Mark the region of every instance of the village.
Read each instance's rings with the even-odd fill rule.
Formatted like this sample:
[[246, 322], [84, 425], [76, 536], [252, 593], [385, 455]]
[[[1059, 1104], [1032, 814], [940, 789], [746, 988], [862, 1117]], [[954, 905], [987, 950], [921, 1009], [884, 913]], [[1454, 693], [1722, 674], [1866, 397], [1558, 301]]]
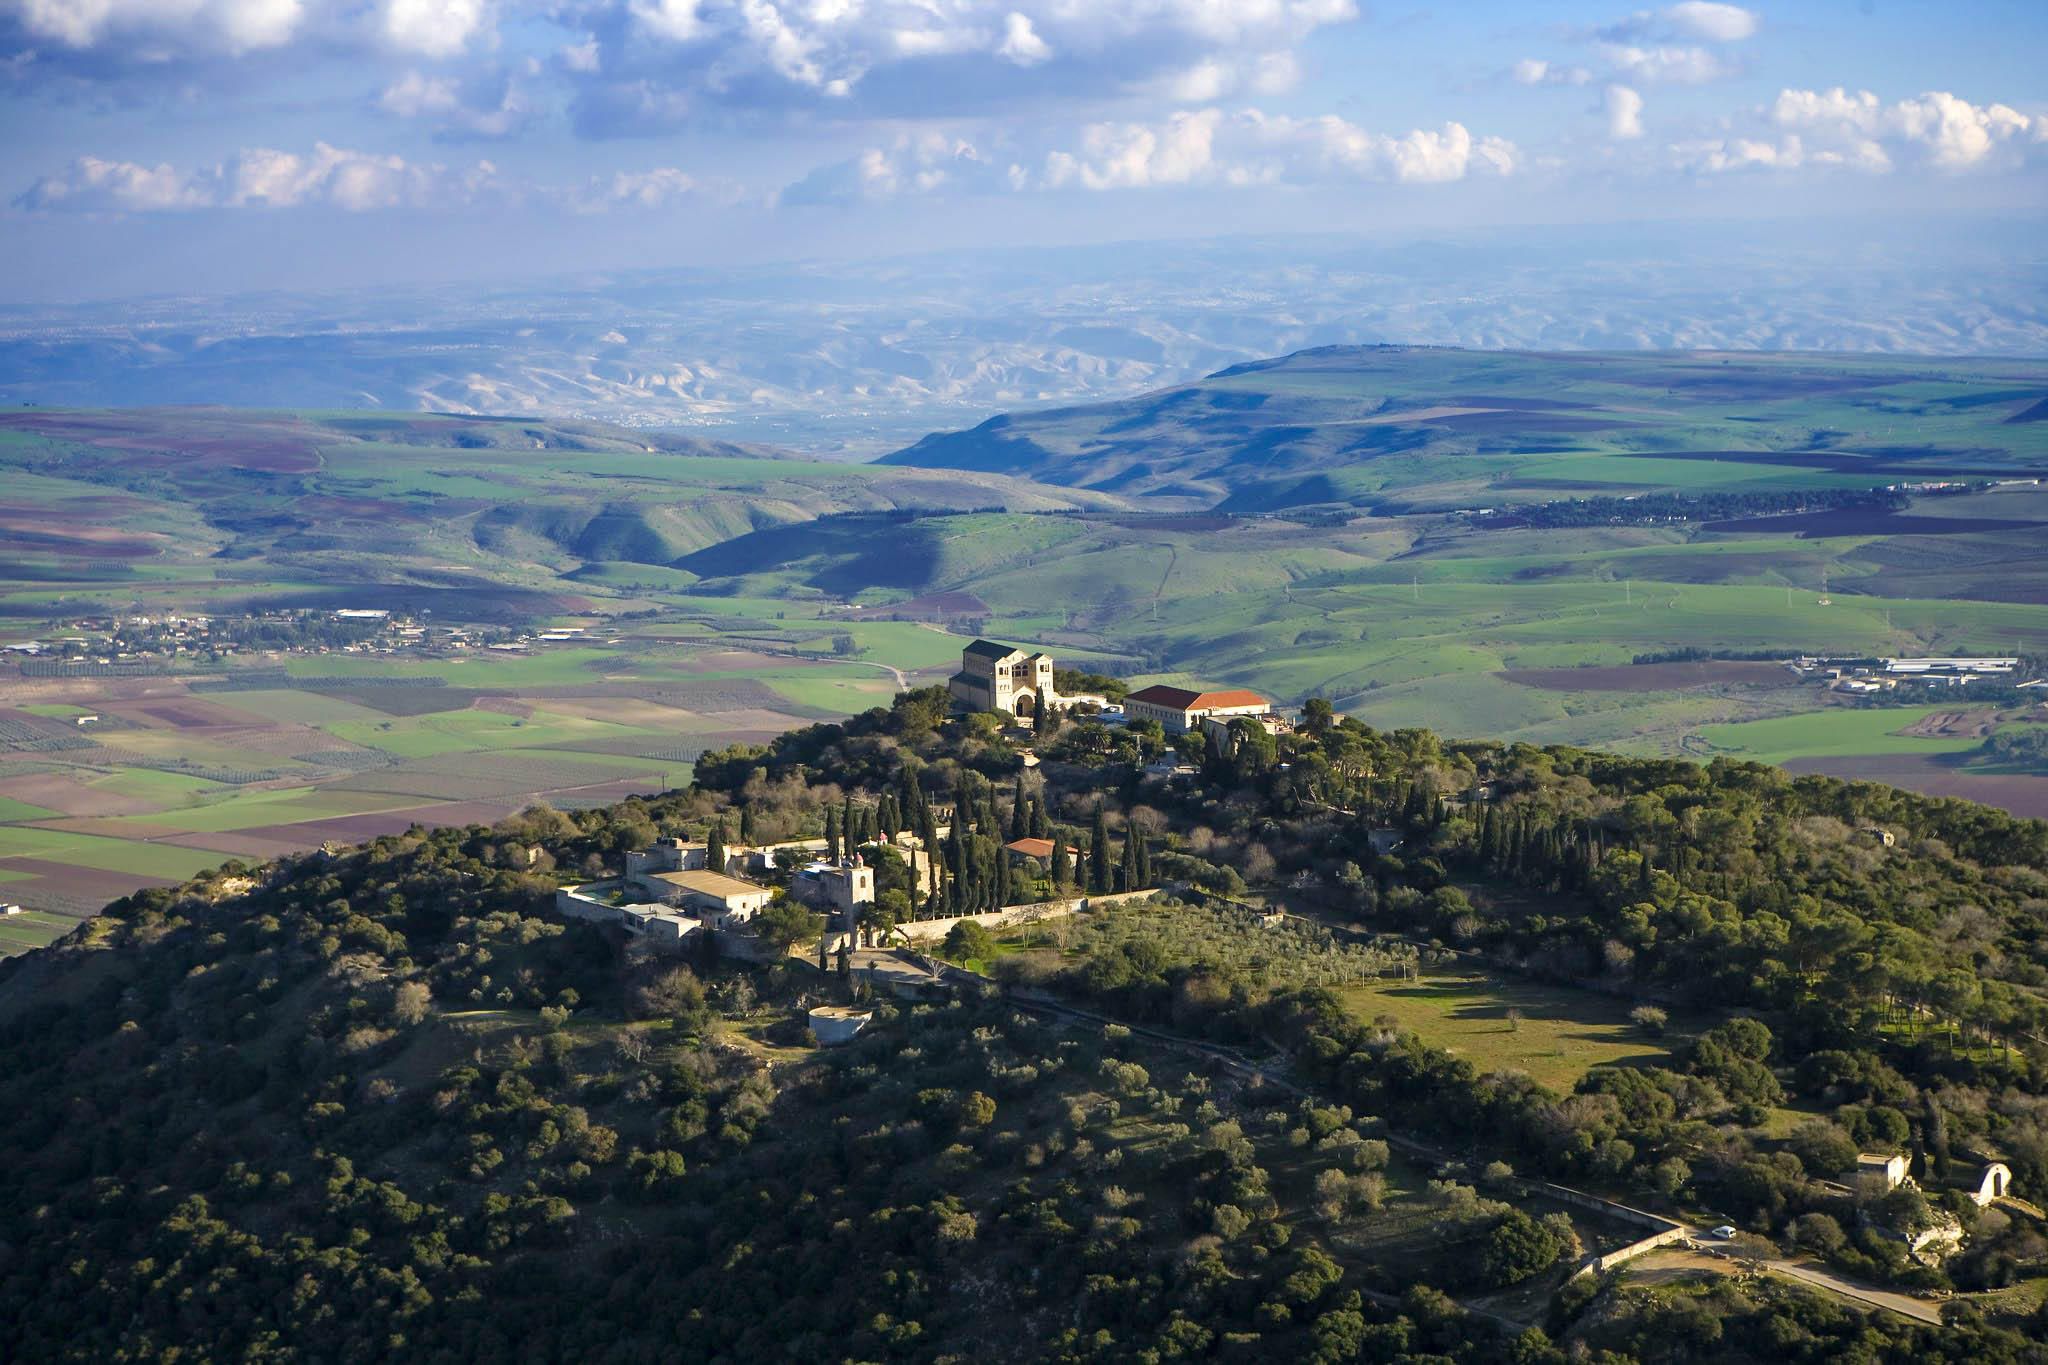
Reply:
[[[824, 837], [758, 844], [716, 825], [704, 839], [665, 838], [625, 855], [622, 875], [560, 888], [555, 908], [566, 917], [618, 927], [656, 952], [764, 962], [792, 954], [916, 990], [933, 972], [913, 952], [937, 944], [962, 922], [992, 929], [1068, 915], [1159, 891], [1142, 836], [1128, 835], [1114, 858], [1101, 829], [1086, 837], [1054, 827], [1040, 803], [1013, 801], [1011, 823], [994, 830], [994, 803], [963, 818], [1000, 837], [1000, 856], [990, 876], [973, 877], [954, 831], [961, 813], [910, 794], [869, 807], [851, 802], [830, 817]], [[1050, 655], [977, 639], [962, 649], [962, 666], [946, 687], [958, 713], [991, 715], [1026, 746], [1019, 759], [1025, 771], [1038, 763], [1028, 746], [1033, 724], [1067, 712], [1114, 727], [1151, 724], [1166, 736], [1225, 737], [1233, 724], [1256, 726], [1272, 735], [1292, 728], [1266, 698], [1246, 690], [1199, 691], [1157, 684], [1130, 693], [1118, 703], [1100, 694], [1061, 694]], [[1143, 769], [1147, 781], [1175, 781], [1195, 773], [1186, 759], [1171, 753]], [[834, 1037], [855, 1032], [830, 1014]]]

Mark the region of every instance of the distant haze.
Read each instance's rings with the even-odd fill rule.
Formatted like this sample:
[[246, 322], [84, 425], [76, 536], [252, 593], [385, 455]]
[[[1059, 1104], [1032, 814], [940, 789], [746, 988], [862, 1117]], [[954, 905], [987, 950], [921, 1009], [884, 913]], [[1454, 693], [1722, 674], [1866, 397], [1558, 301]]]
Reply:
[[970, 425], [995, 412], [1127, 396], [1245, 361], [1313, 346], [1381, 341], [1519, 349], [1763, 349], [2048, 356], [2048, 270], [2027, 223], [1957, 241], [1822, 227], [1552, 229], [1393, 242], [1330, 235], [950, 253], [858, 263], [625, 272], [505, 283], [35, 307], [0, 312], [0, 396], [13, 405], [201, 404], [442, 411], [595, 418], [865, 459], [933, 430]]

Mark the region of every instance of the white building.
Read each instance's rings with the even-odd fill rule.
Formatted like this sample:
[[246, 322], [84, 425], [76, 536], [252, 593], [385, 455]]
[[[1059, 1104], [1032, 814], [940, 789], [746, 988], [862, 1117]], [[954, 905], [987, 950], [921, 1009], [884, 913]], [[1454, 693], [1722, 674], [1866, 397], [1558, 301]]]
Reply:
[[1249, 690], [1195, 691], [1156, 683], [1126, 696], [1123, 709], [1129, 721], [1156, 720], [1169, 735], [1186, 733], [1211, 720], [1226, 722], [1237, 717], [1247, 717], [1267, 722], [1272, 714], [1271, 701]]
[[1027, 653], [1020, 649], [977, 638], [962, 651], [962, 669], [948, 680], [948, 691], [955, 700], [973, 710], [1003, 712], [1022, 717], [1031, 715], [1042, 705], [1059, 700], [1053, 681], [1052, 657], [1042, 652]]

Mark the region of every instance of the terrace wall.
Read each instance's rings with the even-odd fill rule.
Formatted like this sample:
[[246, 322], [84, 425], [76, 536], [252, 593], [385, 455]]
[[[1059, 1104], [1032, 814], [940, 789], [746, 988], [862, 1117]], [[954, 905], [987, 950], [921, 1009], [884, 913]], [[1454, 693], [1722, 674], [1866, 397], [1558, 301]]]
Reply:
[[1055, 901], [1007, 906], [995, 911], [966, 916], [917, 921], [900, 925], [898, 929], [905, 939], [915, 942], [934, 942], [944, 938], [954, 925], [966, 921], [994, 929], [1065, 916], [1138, 900], [1145, 900], [1162, 893], [1162, 889], [1145, 889], [1138, 891], [1079, 897]]

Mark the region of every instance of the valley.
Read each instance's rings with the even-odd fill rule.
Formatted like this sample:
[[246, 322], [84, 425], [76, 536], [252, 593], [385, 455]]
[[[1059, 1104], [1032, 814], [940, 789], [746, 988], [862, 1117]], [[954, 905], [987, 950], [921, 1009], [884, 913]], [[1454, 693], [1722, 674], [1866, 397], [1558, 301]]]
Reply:
[[1251, 686], [1285, 704], [1317, 695], [1371, 725], [1705, 759], [1754, 758], [2048, 814], [2048, 773], [2011, 755], [2043, 726], [2029, 696], [1972, 685], [1962, 710], [1988, 721], [1941, 735], [1914, 729], [1947, 695], [1845, 696], [1781, 666], [1794, 655], [2048, 654], [2048, 497], [2047, 367], [2036, 362], [1702, 355], [1564, 356], [1374, 347], [1313, 351], [1243, 366], [1141, 399], [1011, 416], [927, 439], [873, 464], [824, 463], [766, 447], [581, 422], [217, 408], [0, 413], [1, 644], [101, 639], [123, 619], [309, 619], [374, 608], [433, 632], [467, 628], [461, 647], [121, 657], [77, 645], [73, 664], [11, 651], [0, 665], [0, 895], [28, 909], [0, 927], [0, 946], [17, 951], [60, 933], [113, 895], [210, 865], [428, 824], [488, 820], [535, 801], [576, 808], [683, 782], [696, 752], [884, 703], [902, 686], [941, 681], [972, 635], [1041, 643], [1075, 665], [1141, 682]]

